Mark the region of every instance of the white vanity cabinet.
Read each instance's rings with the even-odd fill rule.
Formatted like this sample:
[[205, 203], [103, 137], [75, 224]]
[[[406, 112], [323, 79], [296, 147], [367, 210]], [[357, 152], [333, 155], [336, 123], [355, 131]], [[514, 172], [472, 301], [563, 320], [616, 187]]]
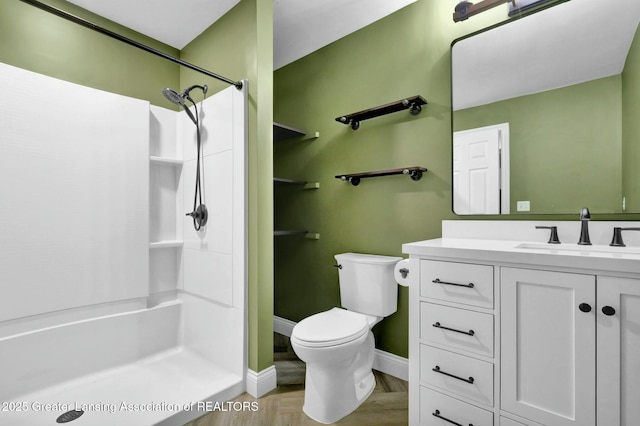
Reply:
[[592, 275], [502, 267], [500, 271], [501, 379], [501, 409], [545, 425], [566, 425], [595, 426], [595, 363], [596, 359], [595, 326], [596, 277]]
[[597, 342], [597, 426], [617, 425], [626, 426], [640, 424], [640, 279], [629, 279], [606, 276], [598, 276], [597, 291], [598, 304], [596, 325]]
[[580, 252], [556, 255], [558, 251], [546, 253], [511, 250], [504, 244], [495, 244], [499, 249], [485, 250], [493, 245], [483, 242], [430, 240], [424, 242], [405, 244], [402, 250], [410, 255], [413, 280], [410, 285], [409, 341], [409, 425], [414, 426], [457, 424], [467, 426], [628, 426], [640, 424], [640, 272], [640, 255], [611, 255]]

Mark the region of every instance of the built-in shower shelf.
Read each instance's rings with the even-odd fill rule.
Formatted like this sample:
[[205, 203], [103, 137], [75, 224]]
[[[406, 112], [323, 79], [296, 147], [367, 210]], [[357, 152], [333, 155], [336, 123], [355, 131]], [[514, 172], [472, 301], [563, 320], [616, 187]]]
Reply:
[[183, 245], [183, 241], [177, 240], [165, 240], [163, 241], [151, 242], [150, 244], [150, 248], [152, 249], [165, 248], [169, 248], [182, 247]]
[[171, 158], [154, 156], [150, 156], [150, 162], [153, 164], [161, 165], [166, 166], [176, 166], [178, 167], [183, 165], [184, 161], [182, 160], [175, 159]]

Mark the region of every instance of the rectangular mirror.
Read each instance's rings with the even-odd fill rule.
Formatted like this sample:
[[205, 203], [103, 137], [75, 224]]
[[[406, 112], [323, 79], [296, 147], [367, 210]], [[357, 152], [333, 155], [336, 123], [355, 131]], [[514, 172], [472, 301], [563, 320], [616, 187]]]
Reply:
[[571, 0], [452, 42], [453, 211], [457, 214], [577, 214], [585, 205], [594, 213], [621, 213], [640, 212], [640, 35], [638, 28], [640, 17], [640, 0]]

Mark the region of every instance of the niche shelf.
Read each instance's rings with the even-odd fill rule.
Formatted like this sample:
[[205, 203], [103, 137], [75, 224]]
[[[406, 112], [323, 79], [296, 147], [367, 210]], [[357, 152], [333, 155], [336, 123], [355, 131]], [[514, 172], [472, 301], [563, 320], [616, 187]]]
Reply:
[[[298, 180], [294, 180], [279, 178], [274, 178], [274, 184], [278, 185], [295, 186], [302, 186], [302, 189], [319, 189], [319, 182], [310, 182]], [[312, 233], [307, 230], [274, 230], [274, 236], [277, 237], [285, 236], [304, 235], [308, 239], [319, 239], [319, 233]]]
[[273, 138], [274, 142], [276, 142], [296, 137], [304, 136], [307, 134], [301, 130], [281, 124], [273, 122]]
[[[277, 142], [297, 137], [306, 136], [306, 132], [295, 128], [274, 122], [273, 125], [273, 138], [274, 142]], [[312, 137], [314, 139], [319, 138], [320, 134], [316, 131]]]
[[364, 172], [349, 174], [336, 175], [335, 178], [351, 183], [354, 186], [358, 186], [362, 178], [368, 178], [403, 174], [408, 175], [412, 180], [417, 181], [421, 179], [423, 174], [428, 169], [424, 168], [415, 166], [417, 167], [409, 167], [385, 170]]
[[150, 163], [162, 166], [174, 166], [179, 167], [183, 165], [184, 161], [182, 160], [175, 159], [171, 158], [154, 156], [150, 156]]
[[279, 178], [274, 177], [273, 180], [275, 185], [284, 185], [299, 186], [303, 186], [303, 189], [318, 189], [320, 186], [319, 182], [311, 182], [298, 180], [294, 180]]
[[417, 95], [412, 97], [403, 99], [390, 103], [354, 113], [341, 116], [334, 119], [337, 121], [344, 124], [350, 125], [353, 130], [357, 130], [360, 126], [361, 121], [381, 116], [408, 109], [410, 110], [411, 115], [416, 115], [420, 113], [422, 109], [422, 105], [427, 105], [427, 100], [419, 95]]
[[183, 246], [183, 242], [178, 240], [168, 240], [164, 241], [150, 242], [150, 249], [172, 248], [178, 248]]
[[[288, 126], [273, 122], [273, 141], [277, 142], [293, 138], [302, 137], [307, 135], [304, 131]], [[320, 185], [319, 182], [311, 182], [304, 180], [296, 180], [274, 177], [273, 180], [274, 185], [281, 186], [301, 186], [303, 190], [314, 189], [319, 189]], [[310, 232], [307, 230], [274, 230], [274, 237], [295, 236], [303, 236], [307, 239], [314, 239], [316, 240], [320, 238], [320, 234]], [[319, 138], [319, 132], [315, 132], [311, 138], [314, 139]], [[306, 140], [310, 138], [305, 138]]]
[[277, 237], [282, 236], [288, 236], [303, 235], [308, 239], [319, 239], [321, 234], [317, 233], [313, 233], [306, 230], [275, 230], [273, 235]]
[[[172, 219], [172, 214], [167, 215], [168, 209], [166, 208], [176, 205], [177, 201], [180, 196], [178, 183], [182, 172], [183, 160], [168, 157], [156, 156], [149, 156], [150, 165], [155, 166], [151, 171], [150, 179], [151, 227], [151, 234], [151, 238], [157, 240], [152, 240], [149, 244], [149, 248], [153, 250], [157, 249], [178, 248], [184, 247], [181, 238], [181, 232], [178, 232], [180, 225], [179, 221], [181, 218], [176, 211], [175, 219]], [[162, 239], [166, 235], [171, 239]], [[164, 191], [159, 189], [164, 187]]]

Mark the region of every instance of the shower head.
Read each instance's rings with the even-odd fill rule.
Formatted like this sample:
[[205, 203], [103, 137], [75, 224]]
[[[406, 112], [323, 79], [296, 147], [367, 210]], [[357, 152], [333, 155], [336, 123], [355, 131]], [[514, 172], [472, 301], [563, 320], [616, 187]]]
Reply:
[[188, 94], [195, 88], [199, 88], [206, 94], [207, 90], [207, 86], [193, 85], [185, 90], [181, 93], [179, 93], [173, 89], [169, 88], [166, 88], [162, 90], [163, 95], [166, 99], [175, 104], [183, 107], [186, 113], [196, 126], [198, 126], [198, 122], [186, 104], [186, 100], [188, 100], [195, 105], [195, 101]]
[[185, 98], [184, 94], [180, 94], [174, 90], [170, 88], [166, 88], [162, 90], [162, 92], [165, 98], [176, 105], [185, 106]]
[[186, 104], [186, 100], [188, 100], [195, 105], [195, 101], [190, 97], [190, 93], [193, 89], [198, 88], [202, 90], [205, 95], [208, 90], [207, 84], [203, 86], [197, 85], [192, 85], [186, 89], [181, 93], [179, 93], [173, 89], [169, 88], [162, 89], [162, 92], [165, 98], [171, 102], [177, 105], [182, 106], [189, 117], [194, 123], [198, 127], [198, 122]]
[[208, 90], [208, 86], [192, 85], [181, 93], [179, 93], [175, 90], [170, 88], [166, 88], [162, 90], [163, 96], [168, 100], [173, 103], [184, 107], [187, 99], [194, 103], [196, 103], [190, 98], [189, 94], [193, 89], [198, 88], [202, 90], [205, 95]]

